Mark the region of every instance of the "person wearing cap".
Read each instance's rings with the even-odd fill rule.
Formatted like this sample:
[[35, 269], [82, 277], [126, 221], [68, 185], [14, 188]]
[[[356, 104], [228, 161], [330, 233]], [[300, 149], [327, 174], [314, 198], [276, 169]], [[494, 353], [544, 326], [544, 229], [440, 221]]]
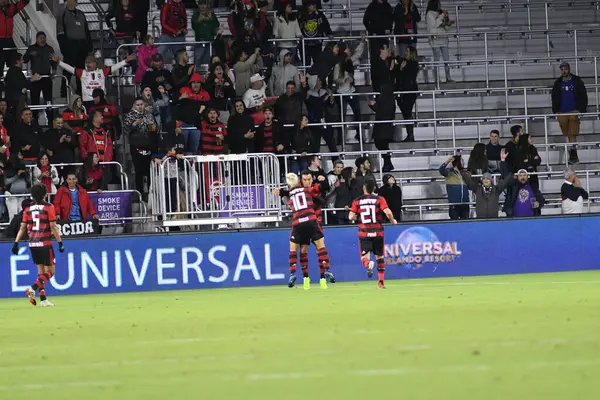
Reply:
[[[174, 89], [174, 84], [171, 72], [164, 67], [163, 59], [161, 55], [158, 53], [152, 56], [151, 59], [150, 69], [145, 72], [142, 81], [142, 87], [150, 87], [153, 95], [154, 99], [162, 99], [162, 95], [159, 89], [161, 87], [172, 97]], [[163, 121], [164, 124], [167, 121]]]
[[113, 141], [117, 140], [121, 137], [122, 127], [118, 112], [116, 106], [108, 103], [105, 97], [104, 90], [97, 88], [92, 91], [93, 102], [87, 109], [88, 114], [91, 115], [97, 110], [103, 114], [103, 122], [106, 128], [110, 133]]
[[210, 7], [209, 0], [197, 0], [198, 10], [193, 13], [192, 18], [192, 29], [194, 30], [196, 42], [207, 42], [209, 43], [196, 44], [194, 48], [194, 63], [198, 72], [202, 66], [208, 63], [210, 56], [212, 43], [215, 39], [219, 26], [219, 22], [216, 15]]
[[[556, 80], [553, 86], [551, 95], [552, 105], [552, 110], [554, 114], [578, 114], [587, 112], [588, 100], [587, 91], [582, 79], [578, 76], [571, 73], [570, 66], [567, 62], [561, 62], [560, 67], [561, 77]], [[579, 162], [575, 141], [580, 132], [580, 123], [578, 115], [558, 115], [558, 121], [563, 135], [566, 136], [569, 143], [573, 143], [573, 147], [569, 152], [569, 163], [573, 164]]]
[[246, 91], [250, 86], [250, 78], [254, 75], [260, 72], [263, 67], [262, 57], [260, 55], [260, 48], [257, 47], [254, 52], [249, 56], [243, 49], [238, 49], [235, 57], [236, 61], [233, 67], [236, 79], [235, 84], [236, 96], [242, 97]]
[[299, 72], [296, 66], [292, 65], [292, 54], [289, 49], [282, 49], [280, 52], [278, 65], [274, 66], [273, 69], [272, 74], [269, 80], [269, 85], [270, 93], [274, 96], [279, 96], [286, 92], [286, 86], [289, 81], [294, 81], [297, 88], [300, 86]]
[[158, 50], [163, 57], [166, 63], [170, 64], [175, 50], [178, 46], [170, 46], [169, 43], [185, 42], [185, 37], [187, 33], [187, 15], [185, 6], [182, 0], [170, 0], [160, 9], [161, 35], [159, 39], [159, 43], [163, 43]]
[[186, 154], [197, 154], [200, 147], [201, 139], [201, 131], [198, 129], [204, 112], [207, 107], [210, 100], [210, 95], [202, 86], [204, 82], [202, 76], [198, 73], [194, 73], [190, 79], [189, 85], [180, 89], [179, 93], [179, 97], [174, 111], [176, 119], [183, 122], [182, 127], [184, 136], [186, 139]]
[[309, 66], [316, 63], [322, 52], [322, 39], [333, 34], [328, 19], [323, 13], [318, 10], [314, 0], [309, 0], [304, 3], [298, 18], [301, 31], [304, 38], [304, 54], [302, 54], [304, 66]]
[[[52, 87], [52, 80], [50, 76], [57, 66], [50, 58], [54, 53], [54, 49], [46, 43], [46, 34], [41, 31], [36, 34], [36, 42], [28, 48], [23, 58], [24, 63], [30, 63], [30, 73], [42, 76], [40, 80], [32, 83], [30, 93], [31, 105], [40, 105], [40, 94], [43, 94], [44, 103], [52, 102], [53, 98]], [[53, 112], [52, 108], [46, 108], [46, 114], [49, 125], [53, 118]], [[38, 112], [36, 110], [33, 117], [37, 119]]]
[[498, 218], [499, 204], [499, 199], [504, 190], [512, 184], [514, 180], [513, 175], [509, 171], [505, 161], [507, 154], [503, 148], [500, 155], [501, 160], [499, 165], [501, 172], [502, 179], [498, 184], [494, 185], [493, 176], [488, 172], [484, 172], [481, 178], [481, 181], [473, 179], [470, 172], [463, 170], [461, 173], [464, 180], [468, 187], [475, 195], [476, 211], [476, 215], [478, 219], [489, 218]]
[[264, 121], [263, 108], [267, 99], [266, 94], [266, 89], [267, 85], [264, 80], [264, 78], [259, 74], [254, 74], [250, 80], [250, 87], [244, 94], [242, 99], [246, 107], [253, 118], [256, 126]]
[[529, 217], [541, 215], [541, 208], [545, 205], [545, 200], [541, 192], [530, 184], [528, 172], [524, 169], [517, 170], [517, 178], [513, 185], [507, 193], [504, 208], [504, 210], [508, 217]]
[[14, 17], [22, 11], [28, 4], [30, 0], [20, 0], [14, 3], [9, 0], [0, 0], [0, 79], [4, 74], [4, 68], [10, 66], [10, 63], [16, 52], [16, 45], [13, 39], [14, 27]]
[[80, 80], [82, 89], [82, 98], [86, 107], [90, 106], [93, 102], [93, 98], [92, 94], [94, 89], [99, 88], [106, 91], [106, 78], [111, 75], [117, 72], [131, 62], [135, 60], [136, 56], [135, 54], [131, 54], [126, 58], [111, 67], [97, 68], [97, 59], [93, 56], [87, 56], [85, 62], [85, 69], [71, 66], [60, 60], [60, 58], [56, 55], [54, 55], [50, 58], [55, 62], [57, 62], [62, 69], [76, 75], [76, 77]]
[[291, 1], [287, 1], [283, 8], [279, 10], [275, 19], [274, 30], [274, 36], [278, 39], [291, 39], [288, 41], [278, 41], [276, 47], [280, 49], [280, 57], [284, 50], [290, 54], [292, 61], [296, 59], [298, 48], [298, 39], [302, 38], [302, 32], [299, 25], [297, 15], [293, 10]]
[[562, 214], [579, 214], [583, 213], [583, 200], [589, 199], [589, 195], [587, 191], [581, 187], [581, 182], [576, 173], [572, 168], [567, 168], [564, 173], [565, 177], [565, 181], [561, 187], [562, 209]]

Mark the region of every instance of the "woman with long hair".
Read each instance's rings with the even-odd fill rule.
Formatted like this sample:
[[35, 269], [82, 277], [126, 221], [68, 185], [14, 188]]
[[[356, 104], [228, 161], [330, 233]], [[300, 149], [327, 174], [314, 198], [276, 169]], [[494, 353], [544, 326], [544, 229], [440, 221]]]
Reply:
[[[409, 46], [405, 48], [404, 58], [397, 57], [396, 62], [395, 73], [395, 87], [397, 91], [404, 92], [414, 92], [418, 91], [417, 76], [419, 72], [419, 67], [417, 59], [417, 51], [415, 47]], [[412, 111], [417, 99], [417, 93], [402, 93], [396, 101], [402, 113], [404, 120], [412, 120], [413, 116]], [[414, 142], [414, 124], [404, 125], [406, 129], [407, 135], [403, 142]]]
[[134, 82], [136, 84], [141, 84], [144, 74], [150, 67], [151, 63], [151, 59], [153, 55], [158, 54], [158, 48], [154, 44], [154, 37], [151, 35], [147, 35], [143, 38], [143, 42], [137, 49], [137, 57], [138, 67], [135, 73]]
[[515, 160], [514, 172], [524, 168], [530, 175], [529, 181], [531, 185], [535, 190], [539, 190], [539, 179], [536, 173], [538, 166], [542, 163], [537, 149], [533, 143], [532, 137], [528, 134], [520, 136], [517, 148], [517, 154]]
[[298, 44], [297, 40], [303, 36], [298, 22], [296, 13], [293, 11], [291, 2], [289, 2], [283, 9], [279, 10], [275, 19], [274, 30], [274, 36], [278, 39], [291, 39], [288, 41], [277, 41], [277, 53], [279, 53], [283, 50], [288, 50], [292, 57], [292, 63], [294, 64], [297, 58]]
[[[394, 17], [395, 21], [394, 28], [394, 35], [418, 35], [418, 30], [417, 23], [421, 21], [421, 16], [413, 0], [400, 0], [397, 4], [394, 11]], [[400, 55], [404, 54], [407, 47], [416, 47], [417, 40], [416, 36], [396, 38], [396, 54]]]
[[63, 112], [62, 114], [65, 127], [78, 135], [82, 134], [85, 130], [85, 126], [88, 121], [88, 116], [81, 97], [77, 95], [73, 95], [71, 99], [71, 107]]
[[100, 161], [97, 153], [88, 153], [84, 161], [84, 165], [80, 168], [78, 180], [79, 184], [88, 191], [94, 191], [101, 192], [105, 187], [105, 183], [103, 171], [105, 171], [100, 164]]
[[[426, 13], [427, 30], [429, 35], [428, 41], [432, 49], [435, 62], [445, 61], [444, 68], [445, 72], [446, 82], [452, 82], [450, 74], [450, 69], [447, 63], [449, 60], [449, 50], [448, 48], [449, 40], [447, 35], [448, 29], [455, 23], [449, 19], [448, 12], [443, 10], [441, 4], [440, 0], [429, 0]], [[438, 84], [438, 65], [436, 64], [434, 70], [435, 83]]]
[[481, 175], [489, 171], [489, 166], [486, 152], [486, 148], [485, 144], [481, 143], [477, 143], [473, 148], [470, 154], [469, 160], [467, 164], [467, 170], [473, 175]]
[[46, 153], [42, 153], [38, 158], [37, 165], [33, 169], [33, 184], [43, 184], [47, 189], [47, 193], [56, 194], [58, 186], [60, 182], [60, 178], [56, 168], [50, 165], [48, 156]]
[[[373, 100], [369, 100], [369, 105], [375, 112], [375, 121], [393, 121], [395, 118], [395, 108], [393, 88], [392, 84], [386, 83], [380, 87], [380, 94], [376, 102]], [[386, 151], [390, 150], [390, 144], [393, 139], [395, 129], [392, 122], [375, 123], [373, 130], [373, 138], [376, 148], [381, 151]], [[382, 172], [392, 172], [393, 166], [390, 153], [386, 153], [382, 155], [384, 162], [382, 168]]]
[[210, 95], [210, 104], [219, 111], [219, 120], [226, 125], [230, 115], [229, 108], [232, 99], [236, 98], [236, 95], [233, 83], [227, 75], [224, 66], [218, 62], [210, 65], [209, 73], [206, 79], [205, 89]]

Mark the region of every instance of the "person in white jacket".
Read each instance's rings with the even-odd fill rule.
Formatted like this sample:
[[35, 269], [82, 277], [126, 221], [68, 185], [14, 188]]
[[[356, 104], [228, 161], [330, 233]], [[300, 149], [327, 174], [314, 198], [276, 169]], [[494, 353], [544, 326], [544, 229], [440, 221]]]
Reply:
[[277, 48], [280, 50], [288, 50], [292, 56], [292, 63], [294, 63], [297, 58], [298, 40], [303, 36], [299, 26], [296, 13], [292, 9], [291, 5], [288, 3], [283, 13], [279, 12], [275, 18], [274, 33], [275, 38], [280, 39], [293, 39], [289, 41], [277, 41]]
[[290, 81], [294, 81], [297, 88], [300, 87], [299, 74], [297, 67], [292, 64], [292, 55], [288, 49], [282, 49], [279, 55], [279, 61], [278, 65], [273, 67], [271, 78], [269, 80], [269, 88], [271, 96], [279, 96], [286, 92], [287, 83]]
[[[426, 13], [426, 17], [427, 31], [430, 36], [429, 36], [428, 40], [433, 52], [433, 57], [435, 62], [439, 62], [443, 59], [445, 62], [449, 61], [449, 51], [448, 46], [449, 42], [447, 34], [449, 27], [453, 25], [454, 21], [449, 20], [448, 12], [442, 10], [440, 0], [429, 0]], [[449, 65], [446, 63], [444, 64], [446, 82], [452, 82], [451, 78]], [[434, 68], [434, 75], [436, 86], [438, 83], [438, 64]]]
[[52, 194], [56, 194], [57, 190], [57, 186], [60, 182], [60, 178], [58, 174], [57, 169], [49, 164], [49, 159], [46, 154], [42, 154], [39, 158], [38, 163], [33, 169], [33, 184], [42, 184], [46, 186], [50, 186], [48, 193]]

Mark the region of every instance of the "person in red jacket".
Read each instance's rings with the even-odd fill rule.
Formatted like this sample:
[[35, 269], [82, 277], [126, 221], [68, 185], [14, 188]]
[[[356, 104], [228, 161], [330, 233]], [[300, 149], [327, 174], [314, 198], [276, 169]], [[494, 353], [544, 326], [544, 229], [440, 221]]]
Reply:
[[[182, 2], [182, 0], [169, 0], [162, 8], [160, 14], [161, 27], [162, 33], [159, 39], [159, 43], [168, 43], [185, 42], [185, 37], [187, 33], [187, 17], [185, 5]], [[163, 44], [157, 49], [162, 56], [165, 64], [170, 64], [174, 55], [176, 50], [181, 47], [185, 47], [184, 45], [180, 46], [170, 46], [167, 44]]]
[[87, 192], [82, 186], [78, 184], [77, 178], [74, 172], [67, 173], [67, 185], [59, 188], [54, 198], [54, 204], [57, 219], [70, 221], [87, 220], [93, 218], [97, 220], [98, 216], [95, 210]]
[[103, 115], [100, 110], [96, 110], [93, 114], [90, 115], [91, 121], [91, 126], [79, 136], [79, 148], [82, 161], [86, 159], [88, 153], [93, 152], [97, 153], [100, 159], [100, 162], [108, 162], [113, 161], [113, 144], [110, 133], [103, 127]]
[[[16, 45], [13, 39], [14, 22], [14, 18], [22, 9], [26, 7], [30, 0], [20, 0], [16, 3], [12, 3], [8, 0], [0, 0], [0, 77], [4, 76], [5, 63], [7, 67], [10, 67], [9, 63], [13, 58], [14, 54], [16, 54]], [[11, 49], [9, 50], [1, 50], [3, 49]]]

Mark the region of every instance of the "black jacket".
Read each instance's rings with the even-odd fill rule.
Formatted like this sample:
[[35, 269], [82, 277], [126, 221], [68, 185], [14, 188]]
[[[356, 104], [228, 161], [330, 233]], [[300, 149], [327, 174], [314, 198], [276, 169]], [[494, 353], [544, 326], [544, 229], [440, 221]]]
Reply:
[[[29, 125], [22, 122], [15, 125], [11, 132], [9, 132], [11, 139], [11, 153], [14, 154], [21, 152], [24, 158], [38, 158], [40, 151], [40, 139], [42, 135], [40, 133], [41, 129], [34, 123]], [[22, 150], [26, 145], [30, 145], [32, 147], [28, 150]]]
[[56, 69], [57, 65], [54, 61], [50, 60], [50, 56], [55, 53], [53, 48], [46, 44], [45, 46], [41, 47], [36, 44], [29, 47], [23, 57], [23, 61], [26, 63], [30, 63], [31, 74], [50, 75], [53, 69]]
[[396, 220], [401, 220], [402, 212], [402, 192], [400, 187], [395, 183], [390, 186], [387, 182], [392, 175], [387, 174], [383, 176], [383, 184], [378, 190], [378, 195], [383, 197], [386, 201]]
[[394, 21], [394, 11], [391, 5], [387, 1], [379, 4], [377, 0], [374, 0], [366, 9], [363, 19], [363, 23], [369, 34], [378, 35], [384, 35], [392, 33], [392, 29]]
[[[584, 84], [580, 77], [576, 75], [571, 74], [571, 78], [573, 81], [575, 92], [575, 98], [577, 109], [580, 113], [587, 113], [588, 99], [587, 92]], [[553, 86], [551, 97], [552, 101], [552, 110], [554, 114], [559, 113], [561, 105], [562, 97], [562, 82], [563, 78], [561, 77], [556, 80]]]
[[[375, 112], [375, 121], [391, 121], [395, 119], [396, 104], [394, 101], [394, 96], [391, 84], [386, 84], [381, 87], [381, 93], [375, 104], [370, 106]], [[373, 138], [376, 140], [392, 140], [394, 135], [394, 128], [393, 123], [380, 123], [374, 125], [373, 132]]]
[[114, 28], [111, 21], [114, 16], [116, 24], [115, 33], [121, 37], [135, 37], [136, 32], [140, 30], [142, 13], [134, 8], [134, 4], [137, 4], [138, 1], [130, 3], [127, 10], [124, 10], [120, 1], [113, 1], [110, 6], [106, 14], [105, 21], [109, 28]]
[[280, 95], [274, 105], [275, 114], [280, 122], [283, 124], [292, 124], [296, 123], [301, 119], [303, 115], [307, 115], [307, 110], [305, 102], [306, 95], [305, 91], [293, 93], [291, 97], [285, 94]]
[[229, 86], [221, 85], [222, 84], [217, 85], [215, 82], [215, 75], [209, 75], [204, 86], [205, 90], [209, 93], [211, 99], [209, 103], [210, 106], [215, 108], [220, 111], [226, 111], [229, 107], [230, 101], [236, 97], [235, 89], [233, 84], [227, 76], [224, 76], [224, 83], [229, 83]]
[[180, 89], [188, 85], [192, 74], [189, 74], [189, 69], [191, 65], [184, 65], [176, 64], [172, 71], [172, 78], [174, 86], [174, 92], [178, 94]]
[[[404, 7], [401, 0], [399, 1], [394, 10], [394, 34], [398, 35], [409, 34], [418, 34], [418, 28], [417, 23], [421, 21], [421, 16], [416, 6], [412, 2], [412, 7], [409, 12], [409, 15], [412, 16], [412, 32], [406, 30], [405, 25], [404, 27], [406, 17], [404, 13]], [[397, 42], [408, 43], [414, 43], [417, 41], [417, 37], [411, 39], [409, 38], [397, 38]], [[402, 53], [400, 56], [404, 56]]]
[[378, 56], [377, 58], [371, 61], [371, 75], [372, 85], [375, 92], [379, 92], [382, 85], [392, 82], [392, 73], [389, 68], [389, 64], [390, 60], [383, 60]]
[[23, 89], [30, 89], [30, 83], [25, 76], [24, 71], [20, 68], [16, 66], [10, 66], [7, 71], [4, 82], [5, 82], [5, 89], [6, 97], [10, 106], [16, 107], [18, 105], [20, 97], [24, 96]]
[[[395, 89], [398, 91], [417, 91], [418, 89], [417, 77], [419, 72], [419, 66], [417, 61], [411, 60], [407, 60], [406, 59], [407, 63], [404, 69], [401, 69], [401, 62], [399, 59], [400, 63], [395, 66], [393, 73], [395, 80]], [[416, 92], [413, 96], [417, 96]]]
[[[517, 198], [520, 186], [522, 186], [518, 180], [514, 180], [514, 184], [508, 188], [504, 205], [503, 210], [509, 218], [513, 216], [514, 205], [517, 200]], [[539, 203], [539, 207], [535, 213], [534, 211], [534, 215], [541, 215], [541, 209], [545, 204], [545, 199], [542, 194], [538, 189], [533, 188], [533, 184], [532, 186], [534, 192], [535, 200]]]
[[[53, 154], [50, 158], [50, 164], [71, 163], [75, 162], [75, 149], [77, 146], [77, 135], [70, 130], [65, 128], [61, 129], [62, 130], [52, 129], [47, 130], [41, 137], [41, 143], [44, 148], [53, 152]], [[60, 139], [64, 135], [68, 138], [71, 140], [64, 140], [61, 144]]]
[[234, 112], [230, 117], [227, 124], [227, 134], [226, 139], [230, 150], [232, 154], [240, 154], [250, 152], [254, 152], [255, 147], [256, 133], [254, 139], [248, 139], [243, 136], [249, 131], [255, 131], [253, 118], [245, 111], [241, 114], [239, 114], [234, 111]]
[[298, 126], [295, 134], [293, 140], [293, 147], [294, 151], [298, 154], [304, 153], [310, 153], [313, 147], [313, 142], [314, 140], [311, 129], [308, 127], [302, 129]]
[[158, 69], [151, 69], [145, 72], [142, 81], [142, 88], [147, 86], [151, 88], [152, 94], [154, 99], [162, 99], [162, 96], [157, 88], [162, 85], [170, 95], [173, 93], [174, 87], [173, 79], [170, 71], [164, 68], [160, 68]]
[[308, 71], [308, 75], [315, 75], [319, 77], [322, 83], [322, 87], [326, 87], [326, 80], [328, 75], [332, 72], [334, 68], [345, 56], [345, 55], [341, 49], [337, 56], [334, 54], [331, 46], [327, 46], [322, 52], [314, 64], [312, 65]]
[[[363, 175], [361, 171], [357, 169], [356, 174], [356, 179], [352, 182], [351, 193], [352, 200], [356, 199], [364, 194], [363, 189], [364, 184], [367, 179], [370, 179], [376, 182], [375, 176], [370, 171]], [[378, 190], [376, 187], [376, 193]]]

